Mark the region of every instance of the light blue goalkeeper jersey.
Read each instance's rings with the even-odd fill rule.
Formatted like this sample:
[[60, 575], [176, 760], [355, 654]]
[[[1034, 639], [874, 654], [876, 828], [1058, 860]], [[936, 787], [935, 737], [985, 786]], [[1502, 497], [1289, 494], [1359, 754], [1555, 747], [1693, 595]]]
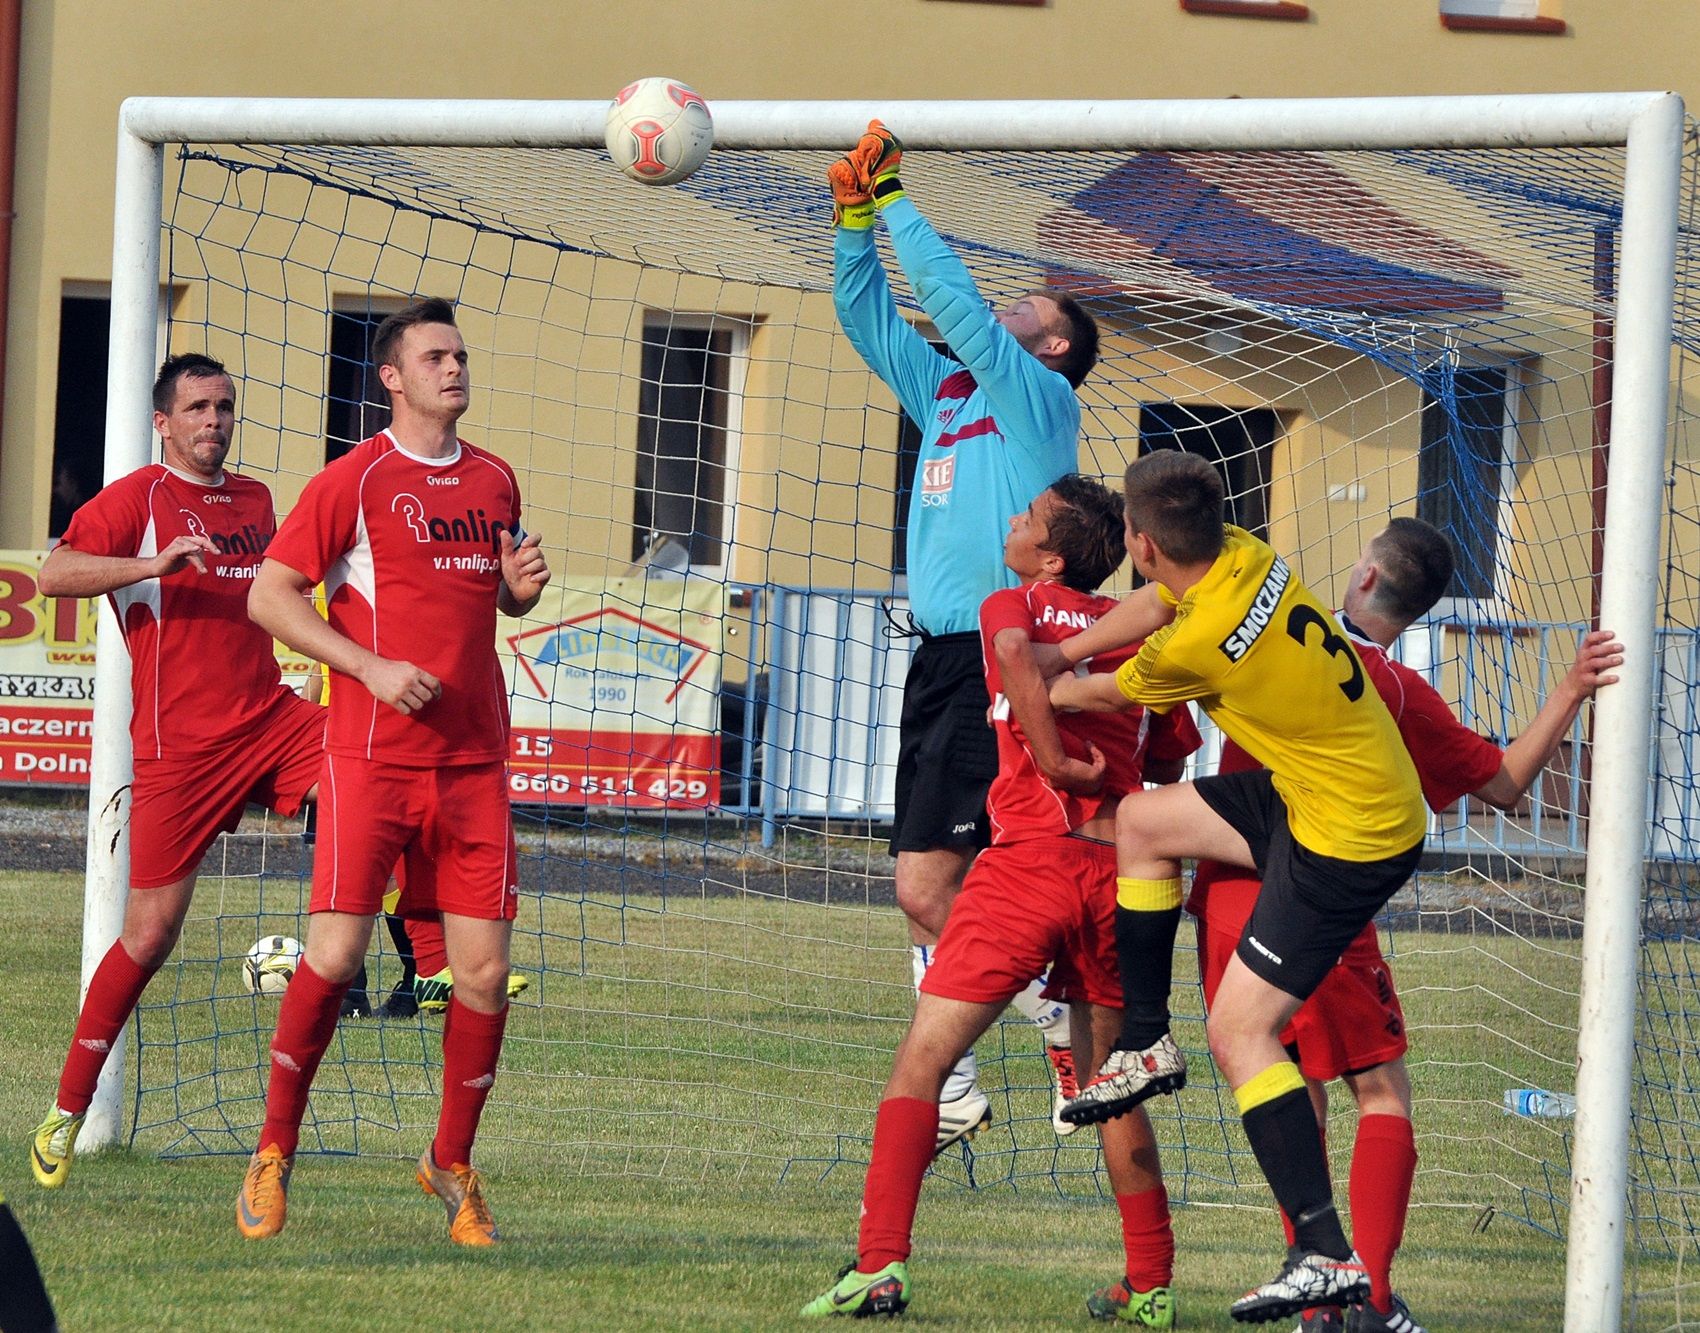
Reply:
[[836, 236], [834, 298], [841, 325], [866, 363], [890, 387], [923, 436], [907, 521], [907, 571], [912, 614], [926, 634], [977, 632], [979, 604], [992, 592], [1017, 582], [1001, 559], [1008, 522], [1050, 484], [1077, 467], [1080, 409], [1074, 390], [1062, 375], [1045, 367], [1001, 327], [980, 296], [967, 269], [906, 197], [882, 209], [898, 259], [922, 308], [957, 359], [942, 356], [898, 313], [870, 230], [839, 229]]

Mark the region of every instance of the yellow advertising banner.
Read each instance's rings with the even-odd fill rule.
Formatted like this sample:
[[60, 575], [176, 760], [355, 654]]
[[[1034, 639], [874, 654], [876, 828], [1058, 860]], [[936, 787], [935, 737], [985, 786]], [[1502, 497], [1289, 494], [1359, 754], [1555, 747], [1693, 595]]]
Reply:
[[[516, 803], [700, 809], [718, 800], [720, 687], [726, 588], [714, 582], [651, 577], [607, 582], [557, 580], [523, 622], [501, 621], [496, 645], [509, 686], [512, 714], [510, 793]], [[0, 784], [87, 785], [92, 725], [97, 599], [43, 597], [36, 582], [44, 553], [0, 550]], [[278, 646], [286, 682], [299, 686], [314, 667]]]
[[0, 783], [88, 784], [93, 705], [96, 604], [93, 599], [49, 598], [40, 595], [37, 580], [44, 553], [0, 550]]

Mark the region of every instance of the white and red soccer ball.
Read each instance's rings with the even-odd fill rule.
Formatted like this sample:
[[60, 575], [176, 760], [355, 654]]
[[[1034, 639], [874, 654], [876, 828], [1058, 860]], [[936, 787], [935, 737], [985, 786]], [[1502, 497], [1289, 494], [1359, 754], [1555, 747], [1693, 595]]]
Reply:
[[688, 85], [671, 78], [648, 76], [624, 87], [609, 105], [605, 122], [605, 144], [616, 165], [630, 178], [647, 184], [668, 185], [685, 179], [702, 165], [713, 143], [712, 118], [706, 101]]

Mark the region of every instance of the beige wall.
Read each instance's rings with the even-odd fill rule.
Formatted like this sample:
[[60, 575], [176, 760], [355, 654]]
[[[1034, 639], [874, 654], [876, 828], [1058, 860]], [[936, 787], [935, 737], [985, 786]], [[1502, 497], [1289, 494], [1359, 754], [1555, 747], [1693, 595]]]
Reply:
[[[110, 271], [111, 188], [117, 104], [130, 94], [603, 98], [627, 77], [663, 71], [688, 79], [711, 98], [1219, 97], [1671, 88], [1700, 93], [1700, 7], [1677, 0], [1626, 6], [1611, 0], [1562, 0], [1570, 31], [1562, 37], [1451, 33], [1440, 28], [1434, 0], [1315, 0], [1310, 22], [1285, 23], [1183, 14], [1172, 0], [1054, 0], [1040, 8], [933, 0], [864, 0], [834, 7], [817, 0], [723, 0], [695, 4], [626, 0], [617, 22], [548, 0], [512, 0], [498, 9], [446, 4], [299, 0], [291, 5], [246, 7], [187, 0], [168, 6], [116, 6], [91, 0], [33, 0], [24, 9], [17, 201], [0, 465], [0, 546], [29, 547], [44, 541], [55, 404], [59, 301], [67, 283], [106, 281]], [[874, 553], [857, 549], [839, 556], [849, 572]], [[757, 411], [782, 415], [789, 407], [765, 398]], [[620, 484], [610, 455], [601, 484]]]

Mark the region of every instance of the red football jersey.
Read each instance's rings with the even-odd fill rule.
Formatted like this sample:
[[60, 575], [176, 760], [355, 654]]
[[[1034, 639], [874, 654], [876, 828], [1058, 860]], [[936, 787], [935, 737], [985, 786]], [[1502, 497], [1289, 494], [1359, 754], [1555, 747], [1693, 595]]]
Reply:
[[[1356, 632], [1342, 616], [1342, 621], [1371, 681], [1390, 711], [1417, 771], [1427, 804], [1437, 812], [1452, 806], [1462, 795], [1480, 788], [1499, 771], [1503, 756], [1500, 748], [1462, 724], [1448, 704], [1420, 673], [1388, 656], [1384, 648]], [[1199, 864], [1188, 905], [1190, 912], [1209, 919], [1217, 929], [1237, 932], [1249, 918], [1260, 883], [1239, 868], [1206, 861]], [[1224, 741], [1219, 771], [1223, 773], [1256, 769], [1257, 763], [1230, 739]]]
[[276, 529], [270, 490], [260, 482], [227, 471], [220, 486], [196, 481], [161, 464], [151, 464], [109, 485], [77, 510], [62, 538], [63, 544], [88, 555], [129, 558], [154, 556], [179, 536], [198, 535], [211, 539], [220, 554], [205, 556], [206, 575], [188, 565], [162, 578], [145, 580], [109, 594], [123, 630], [132, 665], [133, 711], [130, 734], [136, 758], [159, 758], [213, 750], [242, 737], [284, 691], [271, 637], [247, 617], [248, 590]]
[[331, 753], [409, 766], [482, 763], [507, 759], [508, 696], [495, 649], [500, 531], [517, 531], [521, 502], [514, 472], [502, 459], [460, 440], [456, 454], [440, 461], [407, 453], [387, 431], [362, 443], [311, 480], [266, 553], [326, 589], [328, 622], [343, 635], [384, 658], [411, 662], [439, 679], [442, 696], [417, 713], [404, 715], [376, 699], [359, 682], [333, 672], [326, 749]]
[[[1103, 790], [1094, 797], [1078, 797], [1055, 789], [1041, 775], [1026, 738], [1008, 707], [992, 642], [1002, 629], [1018, 628], [1036, 643], [1058, 643], [1088, 627], [1116, 604], [1116, 599], [1080, 592], [1058, 582], [1048, 580], [992, 593], [982, 604], [980, 614], [983, 658], [999, 751], [999, 770], [986, 798], [994, 845], [1068, 833], [1093, 817], [1109, 802], [1140, 788], [1146, 751], [1167, 758], [1183, 758], [1202, 743], [1188, 707], [1173, 708], [1166, 716], [1148, 715], [1138, 706], [1119, 713], [1063, 713], [1056, 718], [1065, 751], [1072, 757], [1086, 759], [1088, 742], [1096, 745], [1106, 758]], [[1091, 660], [1087, 667], [1094, 673], [1112, 672], [1137, 651], [1138, 644]]]

